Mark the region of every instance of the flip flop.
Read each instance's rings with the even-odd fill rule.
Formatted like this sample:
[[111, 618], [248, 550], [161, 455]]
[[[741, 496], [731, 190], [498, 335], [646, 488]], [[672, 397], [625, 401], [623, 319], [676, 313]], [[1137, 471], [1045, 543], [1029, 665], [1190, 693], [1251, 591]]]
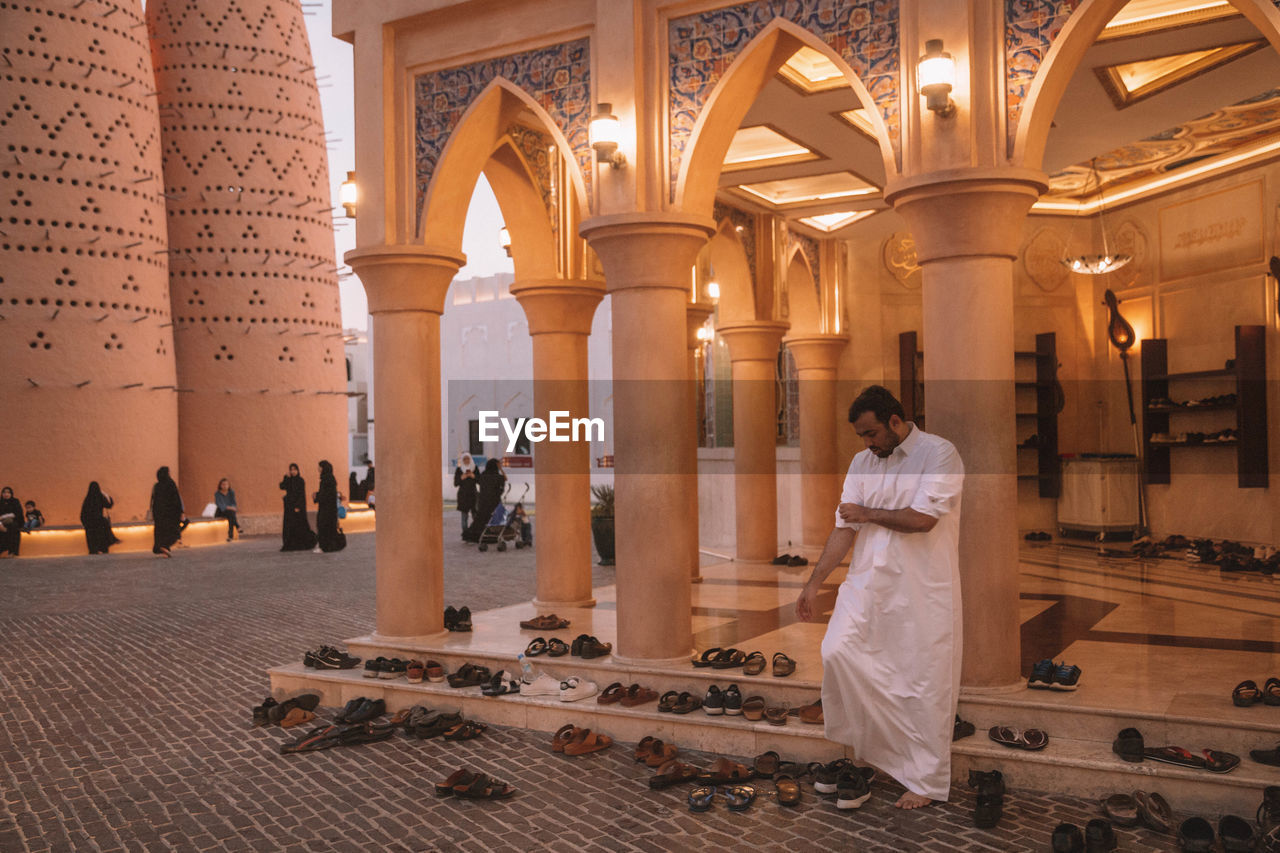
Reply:
[[481, 723], [473, 721], [465, 721], [443, 732], [443, 739], [450, 741], [462, 741], [476, 738], [486, 730], [487, 726]]
[[745, 659], [743, 665], [743, 674], [750, 676], [758, 675], [765, 669], [767, 662], [763, 653], [759, 651], [753, 651]]
[[1196, 769], [1207, 769], [1205, 758], [1194, 755], [1184, 748], [1175, 746], [1144, 748], [1144, 758], [1159, 762]]
[[552, 637], [547, 642], [547, 654], [551, 657], [558, 657], [566, 655], [570, 652], [570, 646], [558, 638]]
[[711, 809], [715, 793], [715, 788], [710, 786], [699, 786], [692, 789], [688, 796], [689, 808], [691, 812], [705, 812]]
[[537, 637], [528, 644], [525, 651], [525, 656], [537, 656], [547, 652], [547, 641], [542, 637]]
[[747, 810], [755, 800], [757, 795], [755, 787], [750, 785], [734, 785], [725, 789], [723, 793], [729, 810], [740, 812]]
[[1226, 773], [1236, 768], [1241, 761], [1240, 757], [1230, 753], [1205, 748], [1202, 753], [1207, 771], [1217, 773]]
[[778, 805], [792, 807], [799, 805], [801, 794], [801, 790], [799, 785], [793, 777], [789, 775], [779, 774], [773, 777]]

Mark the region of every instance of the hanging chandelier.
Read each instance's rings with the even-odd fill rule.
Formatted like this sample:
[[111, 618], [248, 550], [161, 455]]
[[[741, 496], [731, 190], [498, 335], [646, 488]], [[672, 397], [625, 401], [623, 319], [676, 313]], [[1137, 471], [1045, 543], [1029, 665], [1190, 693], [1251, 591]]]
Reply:
[[[1101, 253], [1075, 255], [1062, 258], [1061, 263], [1073, 272], [1088, 275], [1100, 275], [1120, 269], [1132, 260], [1132, 256], [1122, 252], [1112, 252], [1109, 246], [1105, 221], [1105, 196], [1103, 192], [1095, 158], [1091, 163], [1090, 176], [1099, 197], [1099, 209], [1098, 220], [1101, 233]], [[1085, 196], [1088, 197], [1089, 180], [1086, 179]]]

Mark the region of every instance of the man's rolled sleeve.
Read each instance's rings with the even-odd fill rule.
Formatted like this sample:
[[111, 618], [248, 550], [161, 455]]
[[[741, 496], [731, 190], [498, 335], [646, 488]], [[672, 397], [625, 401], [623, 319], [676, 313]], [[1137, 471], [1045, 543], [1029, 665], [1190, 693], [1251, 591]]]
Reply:
[[[853, 467], [856, 462], [856, 456], [845, 479], [840, 500], [840, 504], [849, 503], [862, 504], [863, 500], [860, 479], [858, 475], [854, 473]], [[834, 515], [836, 528], [850, 529], [856, 531], [862, 529], [863, 523], [854, 523], [845, 521], [840, 515], [839, 506], [837, 506]]]
[[948, 443], [939, 446], [933, 452], [910, 507], [914, 511], [937, 518], [951, 511], [958, 503], [963, 488], [964, 470], [962, 461], [954, 446]]

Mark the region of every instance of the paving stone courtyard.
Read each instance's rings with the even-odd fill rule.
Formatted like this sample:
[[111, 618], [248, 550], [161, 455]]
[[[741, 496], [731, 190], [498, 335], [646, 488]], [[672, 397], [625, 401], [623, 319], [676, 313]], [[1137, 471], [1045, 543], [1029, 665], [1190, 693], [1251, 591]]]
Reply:
[[[769, 782], [750, 811], [731, 814], [718, 799], [711, 813], [690, 814], [682, 787], [653, 793], [645, 785], [651, 772], [631, 760], [629, 743], [579, 759], [551, 753], [547, 735], [493, 726], [478, 740], [458, 744], [404, 739], [293, 756], [278, 753], [286, 734], [280, 727], [250, 728], [250, 709], [267, 695], [266, 667], [299, 658], [305, 649], [371, 631], [374, 611], [373, 533], [350, 536], [350, 546], [339, 554], [279, 553], [276, 537], [255, 537], [223, 547], [177, 550], [171, 561], [140, 554], [0, 560], [0, 851], [230, 850], [351, 851], [550, 850], [562, 851], [681, 850], [1048, 851], [1050, 832], [1060, 820], [1082, 825], [1099, 812], [1093, 802], [1015, 791], [1006, 798], [1005, 819], [996, 831], [971, 827], [972, 793], [958, 788], [948, 804], [906, 814], [890, 807], [902, 789], [882, 784], [860, 811], [839, 812], [806, 783], [800, 807], [785, 810], [771, 800]], [[446, 516], [446, 600], [480, 610], [530, 599], [534, 591], [534, 559], [531, 552], [481, 553], [453, 541], [456, 516]], [[464, 764], [491, 774], [517, 788], [512, 800], [489, 802], [436, 799], [432, 784]], [[1177, 850], [1175, 840], [1140, 830], [1119, 830], [1122, 851]], [[596, 568], [595, 584], [612, 584], [612, 570]], [[691, 754], [685, 760], [709, 764], [710, 756]]]

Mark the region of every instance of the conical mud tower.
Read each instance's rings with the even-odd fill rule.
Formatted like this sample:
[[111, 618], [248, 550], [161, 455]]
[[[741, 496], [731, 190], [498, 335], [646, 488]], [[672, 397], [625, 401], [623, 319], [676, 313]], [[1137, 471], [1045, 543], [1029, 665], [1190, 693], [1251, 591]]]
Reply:
[[0, 477], [22, 501], [35, 500], [51, 525], [79, 524], [79, 509], [91, 478], [116, 500], [115, 521], [144, 517], [156, 468], [166, 464], [178, 473], [177, 416], [159, 127], [153, 73], [141, 5], [135, 0], [100, 0], [77, 4], [60, 2], [10, 5], [0, 15], [0, 92], [0, 346], [0, 398], [17, 403], [7, 411]]
[[231, 479], [242, 515], [280, 512], [279, 482], [289, 462], [296, 461], [314, 492], [318, 460], [329, 459], [342, 480], [347, 469], [345, 375], [323, 128], [314, 71], [300, 5], [294, 0], [150, 0], [147, 9], [159, 95], [170, 248], [170, 274], [179, 394], [179, 446], [183, 494], [189, 509], [207, 503], [222, 476]]

